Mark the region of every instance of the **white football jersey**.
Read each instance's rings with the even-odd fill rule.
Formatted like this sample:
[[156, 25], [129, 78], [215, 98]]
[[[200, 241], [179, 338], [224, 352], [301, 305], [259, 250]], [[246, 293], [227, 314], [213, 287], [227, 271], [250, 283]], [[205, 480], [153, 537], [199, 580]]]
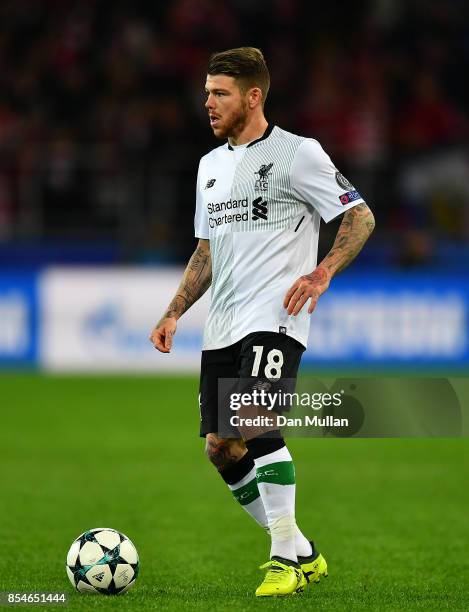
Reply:
[[198, 172], [195, 223], [195, 237], [209, 239], [212, 263], [211, 305], [205, 327], [203, 349], [216, 349], [232, 345], [252, 332], [269, 331], [288, 334], [306, 347], [310, 323], [307, 303], [296, 317], [288, 314], [283, 304], [286, 292], [297, 278], [316, 269], [320, 218], [327, 222], [364, 200], [351, 184], [337, 171], [330, 158], [316, 140], [298, 136], [274, 126], [268, 128], [263, 138], [233, 148], [227, 143], [211, 151], [201, 159]]

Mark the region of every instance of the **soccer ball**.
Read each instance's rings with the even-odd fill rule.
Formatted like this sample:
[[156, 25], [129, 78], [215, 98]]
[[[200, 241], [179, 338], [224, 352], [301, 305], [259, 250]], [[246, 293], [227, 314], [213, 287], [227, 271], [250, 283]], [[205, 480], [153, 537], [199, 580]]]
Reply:
[[131, 588], [135, 582], [139, 571], [139, 560], [137, 551], [131, 540], [121, 533], [113, 529], [107, 528], [96, 528], [83, 533], [73, 542], [67, 555], [66, 570], [72, 585], [81, 593], [121, 594]]

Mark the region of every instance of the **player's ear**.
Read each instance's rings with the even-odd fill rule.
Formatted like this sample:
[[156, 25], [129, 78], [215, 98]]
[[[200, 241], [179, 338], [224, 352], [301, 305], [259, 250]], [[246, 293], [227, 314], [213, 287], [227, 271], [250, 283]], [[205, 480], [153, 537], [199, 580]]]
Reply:
[[262, 91], [259, 87], [254, 87], [249, 90], [248, 95], [248, 102], [249, 106], [251, 109], [255, 108], [258, 104], [262, 104]]

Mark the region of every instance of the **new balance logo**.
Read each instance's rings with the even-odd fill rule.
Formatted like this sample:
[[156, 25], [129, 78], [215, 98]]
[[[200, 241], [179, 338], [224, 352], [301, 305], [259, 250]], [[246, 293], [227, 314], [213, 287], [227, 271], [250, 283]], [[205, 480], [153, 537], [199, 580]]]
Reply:
[[267, 202], [262, 199], [262, 197], [258, 197], [253, 201], [252, 206], [252, 219], [255, 220], [262, 219], [267, 220], [268, 209], [267, 208]]
[[207, 182], [205, 189], [209, 189], [209, 188], [213, 187], [216, 181], [216, 179], [212, 178], [213, 179], [209, 179]]

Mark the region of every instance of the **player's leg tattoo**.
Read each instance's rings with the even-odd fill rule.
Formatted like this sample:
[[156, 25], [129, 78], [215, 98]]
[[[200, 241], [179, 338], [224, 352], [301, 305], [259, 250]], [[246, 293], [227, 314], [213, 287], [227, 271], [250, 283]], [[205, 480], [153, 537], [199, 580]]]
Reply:
[[242, 439], [228, 438], [220, 438], [214, 433], [210, 433], [206, 435], [206, 453], [209, 459], [221, 473], [222, 472], [237, 462], [247, 453], [247, 449]]

